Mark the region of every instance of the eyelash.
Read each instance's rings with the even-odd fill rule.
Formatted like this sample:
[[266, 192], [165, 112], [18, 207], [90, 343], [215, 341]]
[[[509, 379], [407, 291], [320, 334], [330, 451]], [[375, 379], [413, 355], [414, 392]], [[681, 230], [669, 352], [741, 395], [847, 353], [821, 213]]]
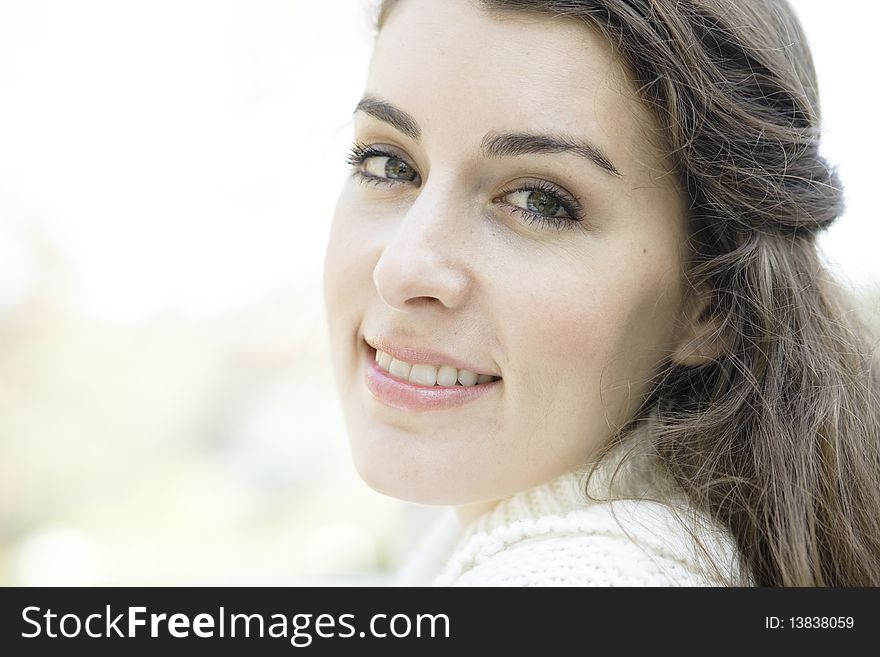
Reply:
[[[500, 199], [516, 192], [537, 192], [547, 194], [557, 199], [568, 217], [547, 216], [535, 213], [521, 207], [506, 203], [510, 210], [518, 214], [530, 225], [537, 222], [544, 226], [549, 226], [559, 230], [576, 227], [583, 227], [583, 213], [580, 200], [548, 182], [542, 181], [522, 184], [503, 190], [495, 198]], [[365, 173], [360, 167], [371, 157], [385, 157], [394, 158], [406, 162], [404, 158], [381, 147], [357, 142], [350, 148], [345, 161], [354, 169], [353, 174], [361, 183], [379, 186], [395, 185], [406, 181], [396, 181], [392, 179], [379, 177]]]

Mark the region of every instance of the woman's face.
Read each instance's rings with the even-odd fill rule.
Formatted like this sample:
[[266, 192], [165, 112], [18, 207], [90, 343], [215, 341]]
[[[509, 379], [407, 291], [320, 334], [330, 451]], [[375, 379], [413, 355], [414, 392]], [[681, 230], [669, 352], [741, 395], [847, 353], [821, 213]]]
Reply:
[[648, 381], [678, 342], [684, 297], [685, 207], [664, 159], [648, 138], [656, 126], [607, 44], [594, 32], [575, 21], [528, 13], [490, 14], [468, 1], [405, 0], [393, 9], [377, 40], [364, 97], [355, 114], [354, 176], [344, 185], [336, 210], [325, 263], [325, 294], [335, 371], [357, 470], [375, 490], [414, 502], [461, 505], [488, 502], [545, 482], [589, 461], [591, 453], [635, 413], [648, 389]]

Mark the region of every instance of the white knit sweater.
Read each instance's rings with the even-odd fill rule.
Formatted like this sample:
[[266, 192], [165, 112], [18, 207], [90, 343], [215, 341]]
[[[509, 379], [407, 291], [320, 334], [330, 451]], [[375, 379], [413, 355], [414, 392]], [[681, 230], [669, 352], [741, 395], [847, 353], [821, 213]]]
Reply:
[[[693, 511], [677, 488], [644, 450], [624, 464], [611, 486], [609, 476], [627, 448], [622, 443], [593, 475], [589, 488], [591, 495], [610, 501], [594, 502], [583, 495], [585, 469], [564, 474], [554, 480], [500, 501], [497, 506], [462, 529], [452, 509], [446, 509], [395, 577], [394, 585], [475, 586], [734, 586], [753, 583], [752, 579], [736, 579], [743, 571], [735, 544], [729, 533], [702, 514], [686, 515]], [[686, 528], [694, 531], [711, 556], [723, 567], [720, 575], [707, 567], [707, 560]]]

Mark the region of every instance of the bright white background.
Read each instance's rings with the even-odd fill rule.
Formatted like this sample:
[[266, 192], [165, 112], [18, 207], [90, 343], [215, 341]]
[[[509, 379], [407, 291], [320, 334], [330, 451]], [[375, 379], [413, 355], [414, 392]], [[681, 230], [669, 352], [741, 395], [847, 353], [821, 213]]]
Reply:
[[[381, 578], [398, 562], [404, 537], [423, 524], [429, 512], [379, 496], [361, 484], [350, 464], [330, 376], [320, 292], [321, 261], [349, 137], [351, 112], [362, 90], [372, 35], [366, 0], [79, 0], [1, 0], [0, 5], [0, 584], [287, 583], [312, 577]], [[866, 294], [880, 283], [880, 226], [875, 211], [876, 105], [876, 4], [853, 1], [794, 0], [814, 51], [823, 102], [826, 155], [841, 168], [849, 210], [821, 241], [838, 274]]]

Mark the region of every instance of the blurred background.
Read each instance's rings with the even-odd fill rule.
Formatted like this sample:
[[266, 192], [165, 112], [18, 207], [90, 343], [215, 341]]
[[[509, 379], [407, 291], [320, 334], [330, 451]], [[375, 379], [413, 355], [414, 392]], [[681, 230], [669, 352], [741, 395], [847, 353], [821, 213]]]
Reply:
[[[324, 248], [351, 134], [351, 113], [363, 89], [372, 38], [372, 3], [368, 0], [78, 0], [0, 0], [0, 585], [383, 584], [438, 510], [385, 498], [362, 484], [350, 462], [325, 339], [321, 281]], [[821, 239], [826, 258], [838, 277], [855, 292], [866, 315], [880, 319], [880, 228], [874, 206], [874, 155], [880, 148], [873, 103], [876, 64], [874, 3], [793, 0], [813, 48], [823, 98], [825, 153], [839, 168], [849, 197], [847, 215]]]

